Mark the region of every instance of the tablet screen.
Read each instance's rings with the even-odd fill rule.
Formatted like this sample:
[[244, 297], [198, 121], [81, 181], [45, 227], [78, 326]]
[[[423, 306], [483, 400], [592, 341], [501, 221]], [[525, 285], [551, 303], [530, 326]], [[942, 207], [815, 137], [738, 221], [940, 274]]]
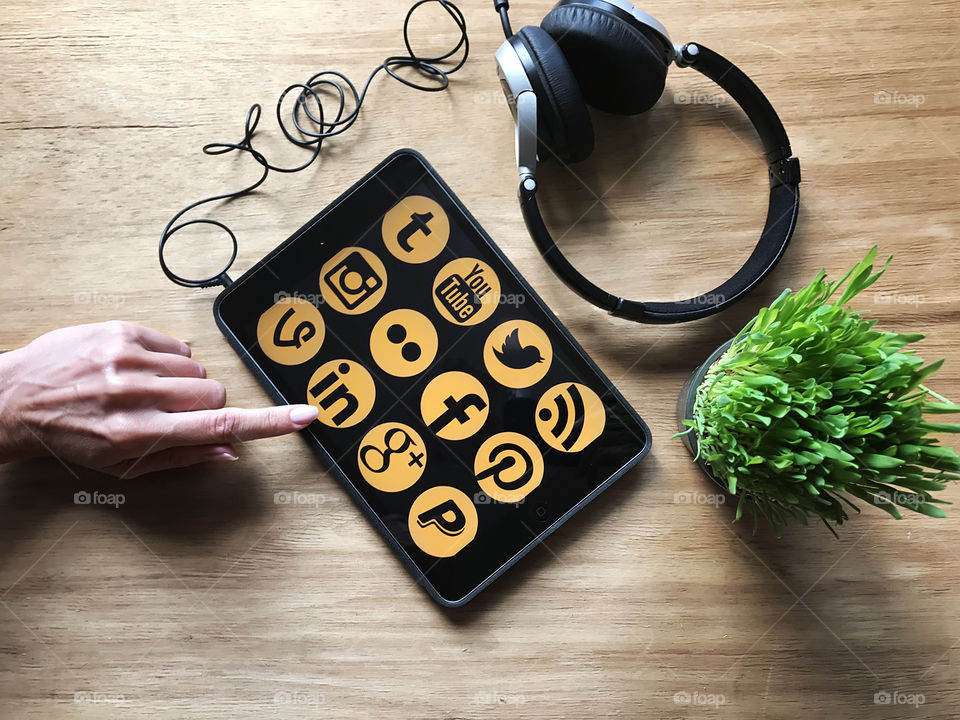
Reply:
[[217, 324], [278, 402], [315, 404], [321, 416], [303, 433], [421, 583], [443, 604], [461, 605], [639, 459], [650, 448], [649, 430], [522, 278], [424, 159], [412, 150], [394, 154], [221, 294], [216, 305]]

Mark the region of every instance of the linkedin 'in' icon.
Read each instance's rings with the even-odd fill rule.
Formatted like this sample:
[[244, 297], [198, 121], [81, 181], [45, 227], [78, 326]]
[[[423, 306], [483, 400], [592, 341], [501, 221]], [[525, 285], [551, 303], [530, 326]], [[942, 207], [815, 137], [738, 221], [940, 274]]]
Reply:
[[374, 405], [376, 393], [375, 384], [369, 372], [360, 364], [350, 360], [341, 359], [329, 361], [316, 370], [309, 380], [307, 388], [307, 402], [320, 410], [318, 420], [325, 425], [336, 428], [343, 428], [355, 425], [365, 418]]

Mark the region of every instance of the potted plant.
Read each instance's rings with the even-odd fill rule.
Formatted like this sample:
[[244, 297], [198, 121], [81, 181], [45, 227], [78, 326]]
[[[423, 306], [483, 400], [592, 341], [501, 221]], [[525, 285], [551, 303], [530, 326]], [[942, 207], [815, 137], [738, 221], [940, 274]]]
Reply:
[[859, 511], [855, 499], [880, 508], [899, 520], [902, 509], [943, 518], [945, 501], [934, 496], [948, 481], [960, 478], [960, 456], [951, 448], [940, 444], [934, 434], [960, 432], [960, 425], [933, 422], [929, 416], [960, 412], [960, 408], [923, 385], [940, 368], [942, 360], [928, 365], [908, 347], [924, 335], [881, 331], [848, 304], [882, 275], [890, 261], [874, 273], [875, 247], [839, 281], [828, 282], [824, 270], [804, 289], [784, 292], [768, 307], [761, 309], [737, 336], [716, 351], [687, 381], [678, 406], [683, 439], [707, 474], [737, 499], [736, 521], [746, 512], [753, 516], [755, 533], [761, 516], [771, 523], [778, 536], [789, 519], [804, 523], [817, 516], [832, 530], [848, 519], [847, 507]]

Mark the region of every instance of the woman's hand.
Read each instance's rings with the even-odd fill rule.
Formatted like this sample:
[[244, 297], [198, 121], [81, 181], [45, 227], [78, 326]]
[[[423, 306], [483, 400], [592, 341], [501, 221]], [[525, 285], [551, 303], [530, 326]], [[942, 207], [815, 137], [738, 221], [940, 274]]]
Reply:
[[234, 442], [281, 435], [303, 429], [317, 417], [316, 407], [299, 405], [248, 410], [224, 407], [227, 397], [222, 383], [207, 378], [205, 369], [192, 359], [189, 346], [167, 335], [133, 323], [115, 321], [59, 329], [41, 336], [25, 347], [0, 355], [0, 462], [52, 454], [58, 458], [121, 477], [132, 477], [159, 470], [188, 466], [200, 462], [237, 460]]

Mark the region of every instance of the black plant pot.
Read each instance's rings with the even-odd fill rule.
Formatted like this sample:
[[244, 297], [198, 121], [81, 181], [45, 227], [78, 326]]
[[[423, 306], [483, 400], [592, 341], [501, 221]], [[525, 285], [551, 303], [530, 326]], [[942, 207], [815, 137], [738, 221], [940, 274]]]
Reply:
[[[682, 433], [689, 429], [684, 423], [685, 420], [692, 420], [697, 391], [711, 367], [723, 354], [732, 345], [733, 338], [720, 346], [689, 376], [682, 388], [678, 399], [677, 410], [677, 418], [679, 429]], [[717, 478], [707, 462], [700, 458], [697, 463], [708, 477], [729, 496], [726, 482]], [[698, 440], [695, 430], [682, 435], [682, 441], [693, 457], [697, 458], [698, 446]]]

